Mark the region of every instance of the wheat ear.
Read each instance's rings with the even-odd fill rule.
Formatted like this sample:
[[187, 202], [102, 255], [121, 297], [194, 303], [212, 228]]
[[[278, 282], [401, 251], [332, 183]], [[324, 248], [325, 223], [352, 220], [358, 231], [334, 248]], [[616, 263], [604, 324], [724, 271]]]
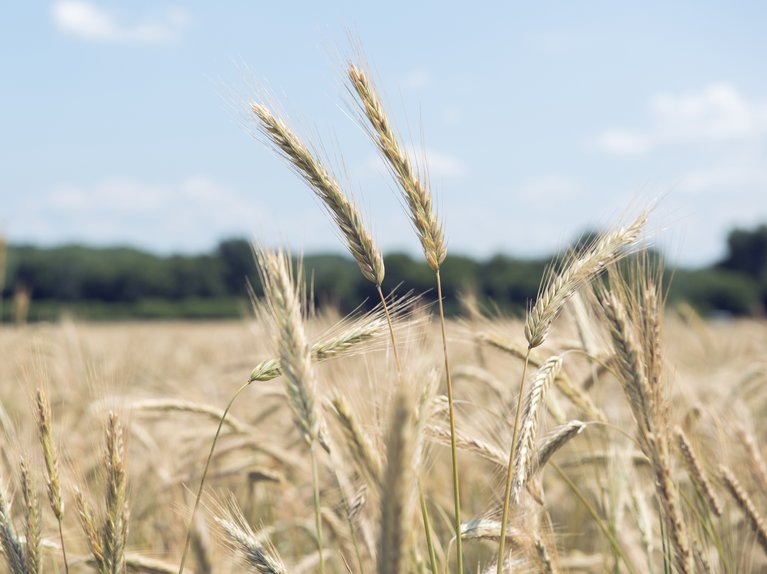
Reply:
[[278, 553], [268, 539], [268, 532], [254, 532], [234, 502], [227, 504], [228, 516], [223, 517], [217, 516], [213, 519], [221, 530], [228, 545], [240, 555], [245, 564], [260, 574], [287, 574], [287, 570]]
[[[267, 306], [271, 311], [271, 316], [277, 329], [280, 367], [285, 379], [287, 393], [294, 412], [296, 424], [300, 433], [310, 450], [314, 496], [317, 542], [320, 561], [320, 572], [324, 574], [325, 568], [324, 564], [322, 526], [316, 454], [316, 443], [320, 436], [320, 422], [315, 403], [316, 382], [311, 363], [311, 353], [306, 338], [303, 325], [300, 290], [294, 283], [290, 261], [287, 255], [281, 252], [269, 252], [257, 249], [257, 258]], [[297, 284], [301, 284], [300, 275]]]
[[386, 114], [380, 97], [372, 83], [362, 69], [350, 63], [348, 69], [348, 75], [352, 88], [357, 95], [362, 113], [367, 117], [370, 126], [368, 131], [396, 179], [402, 190], [404, 198], [409, 209], [411, 219], [422, 245], [427, 262], [434, 272], [438, 270], [445, 258], [447, 251], [442, 227], [433, 210], [431, 194], [424, 183], [417, 175], [410, 160], [400, 146]]
[[374, 242], [362, 223], [362, 218], [355, 206], [344, 194], [329, 170], [325, 168], [311, 151], [289, 128], [283, 120], [277, 117], [264, 105], [252, 102], [251, 109], [260, 122], [261, 131], [277, 152], [285, 158], [317, 195], [333, 218], [345, 238], [349, 249], [365, 278], [376, 285], [382, 285], [385, 273], [383, 259]]
[[539, 417], [540, 407], [543, 401], [546, 390], [557, 376], [562, 366], [562, 356], [554, 356], [547, 360], [535, 375], [526, 397], [521, 422], [521, 426], [514, 453], [511, 492], [511, 503], [515, 505], [519, 503], [521, 494], [533, 464], [533, 457]]
[[555, 560], [548, 546], [548, 541], [543, 539], [538, 533], [533, 536], [533, 544], [535, 548], [537, 556], [541, 566], [541, 572], [544, 574], [559, 574], [559, 569]]
[[25, 555], [22, 543], [19, 540], [15, 532], [8, 502], [2, 485], [0, 483], [0, 542], [9, 570], [10, 574], [27, 574]]
[[677, 445], [687, 468], [687, 470], [695, 485], [706, 501], [712, 512], [718, 517], [722, 516], [722, 506], [720, 501], [714, 492], [713, 488], [703, 468], [697, 455], [681, 427], [677, 426], [674, 430], [674, 434], [677, 440]]
[[287, 394], [294, 413], [295, 422], [304, 441], [310, 446], [317, 438], [319, 430], [319, 422], [315, 405], [316, 382], [311, 364], [311, 354], [306, 338], [303, 324], [300, 293], [294, 284], [291, 265], [287, 255], [281, 252], [269, 252], [259, 249], [257, 256], [265, 297], [266, 305], [270, 311], [270, 316], [276, 328], [278, 340], [277, 347], [281, 370], [284, 374]]
[[53, 445], [51, 408], [47, 397], [41, 388], [36, 391], [36, 417], [38, 436], [42, 448], [46, 469], [46, 480], [49, 503], [53, 513], [57, 520], [63, 560], [66, 574], [69, 574], [69, 569], [63, 533], [63, 522], [64, 504], [62, 499], [58, 457]]
[[[462, 524], [461, 535], [464, 540], [488, 540], [497, 541], [501, 535], [501, 525], [499, 521], [488, 518], [477, 518]], [[524, 532], [511, 526], [507, 528], [507, 535], [515, 546], [526, 547], [529, 543]]]
[[[607, 418], [601, 410], [594, 403], [590, 396], [578, 385], [571, 380], [562, 372], [555, 380], [556, 387], [570, 402], [591, 420], [606, 422]], [[484, 332], [477, 335], [477, 341], [483, 343], [524, 361], [529, 352], [527, 348], [495, 333]], [[538, 368], [544, 363], [543, 359], [538, 353], [531, 351], [527, 359], [531, 367]]]
[[336, 395], [331, 401], [348, 447], [357, 464], [373, 483], [379, 487], [382, 475], [382, 463], [371, 442], [370, 438], [362, 427], [358, 418], [346, 399], [340, 395]]
[[[655, 475], [656, 488], [664, 511], [663, 516], [670, 535], [677, 569], [684, 574], [694, 573], [694, 558], [681, 508], [678, 491], [670, 470], [669, 438], [667, 428], [668, 415], [660, 385], [660, 366], [653, 364], [652, 357], [658, 357], [659, 353], [641, 346], [640, 341], [647, 345], [657, 345], [658, 341], [656, 335], [647, 333], [648, 324], [655, 331], [660, 321], [649, 321], [644, 315], [645, 301], [640, 304], [630, 298], [646, 295], [647, 281], [639, 281], [642, 292], [638, 295], [619, 279], [617, 289], [619, 296], [612, 292], [602, 292], [601, 301], [608, 323], [618, 363], [620, 380], [637, 424], [637, 439], [644, 453], [651, 461]], [[621, 297], [626, 298], [631, 310], [640, 316], [631, 321]]]
[[[318, 362], [343, 356], [351, 352], [359, 345], [372, 340], [381, 335], [387, 328], [387, 323], [385, 317], [375, 317], [368, 321], [361, 321], [357, 324], [351, 326], [339, 334], [324, 338], [311, 345], [311, 357], [313, 361]], [[281, 372], [278, 358], [272, 358], [261, 362], [254, 368], [248, 381], [268, 381], [280, 376]]]
[[20, 462], [20, 471], [21, 485], [25, 511], [25, 542], [24, 546], [25, 556], [25, 562], [28, 570], [28, 574], [40, 574], [42, 567], [40, 506], [33, 480], [32, 481], [26, 461], [22, 458]]
[[737, 431], [738, 436], [748, 455], [748, 459], [749, 467], [754, 478], [762, 489], [767, 489], [767, 466], [761, 454], [755, 438], [751, 432], [747, 431], [745, 427], [741, 426]]
[[97, 571], [102, 574], [108, 571], [104, 555], [104, 551], [101, 538], [99, 537], [98, 527], [94, 518], [92, 510], [81, 490], [75, 488], [74, 496], [75, 506], [78, 518], [86, 537], [87, 544], [96, 564]]
[[454, 523], [458, 569], [459, 574], [463, 574], [463, 558], [461, 536], [460, 495], [452, 379], [448, 355], [440, 268], [445, 259], [447, 252], [442, 226], [434, 212], [431, 192], [415, 171], [410, 160], [400, 145], [384, 109], [380, 96], [364, 71], [352, 63], [348, 64], [348, 76], [352, 89], [357, 95], [362, 115], [367, 118], [367, 131], [379, 150], [400, 187], [412, 222], [421, 243], [427, 264], [435, 273], [446, 378], [451, 436], [451, 456], [453, 480], [454, 510]]
[[531, 462], [530, 477], [535, 476], [536, 473], [545, 466], [554, 454], [572, 439], [583, 431], [587, 425], [579, 420], [572, 420], [557, 427], [543, 437], [537, 451], [537, 455], [532, 458]]
[[110, 412], [108, 417], [106, 437], [106, 453], [107, 485], [105, 505], [105, 520], [102, 532], [102, 543], [104, 558], [110, 573], [118, 574], [125, 571], [125, 546], [127, 541], [128, 523], [127, 486], [122, 425], [115, 413]]
[[722, 479], [727, 490], [734, 499], [746, 518], [755, 535], [758, 542], [762, 547], [765, 552], [767, 552], [767, 525], [748, 494], [732, 472], [726, 466], [720, 466], [720, 471]]
[[607, 266], [621, 257], [625, 249], [635, 244], [639, 239], [640, 233], [648, 218], [648, 212], [643, 212], [628, 226], [605, 234], [597, 238], [590, 246], [571, 256], [560, 272], [551, 271], [547, 273], [535, 302], [527, 314], [525, 324], [525, 335], [530, 348], [538, 347], [545, 341], [552, 324], [564, 305], [580, 286], [585, 284], [605, 270]]

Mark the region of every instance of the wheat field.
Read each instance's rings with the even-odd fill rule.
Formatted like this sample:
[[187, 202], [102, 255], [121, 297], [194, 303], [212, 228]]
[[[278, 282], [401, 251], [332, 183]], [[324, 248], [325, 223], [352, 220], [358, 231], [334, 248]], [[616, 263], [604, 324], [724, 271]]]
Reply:
[[[72, 570], [83, 571], [89, 548], [76, 516], [73, 487], [80, 488], [97, 508], [102, 503], [105, 477], [103, 434], [110, 410], [118, 414], [125, 427], [129, 519], [127, 561], [143, 559], [148, 565], [130, 571], [171, 572], [177, 567], [193, 496], [221, 410], [255, 364], [271, 355], [266, 332], [255, 320], [235, 323], [187, 324], [76, 324], [37, 325], [2, 331], [2, 476], [18, 538], [23, 536], [26, 514], [19, 478], [19, 457], [26, 457], [41, 501], [43, 570], [56, 571], [62, 567], [55, 518], [47, 507], [44, 464], [34, 415], [36, 388], [44, 388], [52, 407], [54, 446], [59, 453], [64, 503], [64, 534]], [[635, 423], [616, 376], [599, 367], [594, 383], [592, 365], [584, 355], [566, 354], [562, 372], [596, 410], [589, 414], [554, 385], [547, 397], [538, 433], [542, 438], [566, 421], [581, 420], [585, 427], [554, 454], [534, 478], [543, 506], [528, 494], [512, 514], [514, 571], [606, 572], [613, 571], [662, 572], [666, 543], [649, 462], [633, 438]], [[676, 443], [672, 444], [673, 480], [678, 485], [689, 536], [715, 572], [758, 572], [766, 563], [757, 533], [741, 503], [728, 492], [719, 467], [730, 469], [758, 510], [765, 507], [764, 464], [758, 452], [764, 437], [766, 325], [750, 321], [716, 325], [686, 316], [667, 319], [662, 347], [669, 372], [669, 425], [684, 429], [722, 515], [715, 514]], [[291, 573], [316, 570], [310, 470], [280, 379], [252, 383], [235, 404], [217, 447], [202, 510], [194, 528], [190, 572], [242, 571], [239, 552], [228, 549], [215, 517], [224, 517], [231, 493], [249, 524], [266, 531]], [[465, 551], [468, 571], [495, 561], [504, 460], [510, 437], [510, 419], [523, 361], [491, 343], [495, 339], [519, 346], [522, 323], [469, 316], [448, 324], [460, 437], [459, 465], [466, 530]], [[320, 488], [329, 571], [358, 571], [349, 520], [334, 471], [344, 473], [358, 508], [352, 521], [365, 571], [372, 570], [380, 520], [380, 491], [347, 437], [331, 402], [338, 395], [348, 404], [380, 465], [387, 450], [387, 424], [396, 389], [384, 331], [352, 354], [317, 364], [318, 400], [339, 453], [320, 459]], [[423, 431], [424, 453], [417, 470], [429, 509], [438, 565], [447, 565], [452, 513], [448, 428], [442, 392], [434, 383], [441, 354], [437, 325], [416, 315], [396, 325], [409, 386], [415, 396], [432, 391], [436, 407]], [[415, 507], [403, 521], [411, 563], [402, 571], [419, 570], [428, 560], [422, 521]], [[582, 347], [574, 312], [566, 314], [545, 354]], [[309, 321], [310, 340], [317, 340], [340, 319], [329, 315]], [[609, 353], [606, 328], [593, 320], [589, 323], [598, 356]], [[542, 564], [538, 543], [553, 563]]]
[[363, 277], [375, 286], [379, 299], [373, 311], [346, 317], [315, 308], [299, 262], [283, 251], [254, 246], [263, 293], [253, 293], [254, 317], [240, 322], [89, 324], [67, 321], [0, 329], [0, 447], [0, 541], [6, 570], [12, 574], [95, 571], [100, 574], [130, 572], [380, 573], [473, 572], [767, 572], [767, 467], [763, 460], [767, 326], [755, 320], [708, 322], [686, 306], [666, 310], [662, 268], [645, 244], [651, 207], [562, 255], [541, 279], [540, 291], [522, 317], [510, 318], [493, 313], [493, 302], [466, 293], [459, 318], [444, 317], [441, 272], [448, 241], [424, 170], [401, 143], [367, 70], [350, 62], [346, 75], [358, 118], [389, 169], [434, 279], [435, 305], [386, 284], [383, 258], [359, 211], [314, 146], [307, 144], [266, 104], [251, 101], [249, 110], [262, 138], [309, 187], [331, 217]]

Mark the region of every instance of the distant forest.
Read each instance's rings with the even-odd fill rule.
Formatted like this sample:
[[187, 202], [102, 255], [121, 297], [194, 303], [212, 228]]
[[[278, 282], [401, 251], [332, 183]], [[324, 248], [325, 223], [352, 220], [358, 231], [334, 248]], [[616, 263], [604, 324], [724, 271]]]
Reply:
[[[246, 279], [259, 291], [258, 277], [249, 243], [241, 238], [223, 241], [210, 253], [190, 256], [184, 255], [160, 256], [132, 248], [97, 248], [75, 245], [47, 248], [24, 245], [7, 245], [4, 269], [2, 318], [7, 322], [20, 313], [30, 320], [55, 320], [64, 312], [86, 319], [154, 318], [160, 319], [241, 317], [249, 313]], [[669, 269], [671, 303], [686, 301], [703, 314], [763, 315], [767, 306], [767, 224], [751, 229], [737, 229], [728, 234], [726, 258], [712, 266], [698, 269]], [[484, 260], [449, 254], [444, 264], [443, 281], [448, 313], [456, 313], [458, 294], [473, 292], [480, 302], [491, 302], [503, 311], [519, 312], [536, 294], [544, 269], [551, 259], [520, 259], [500, 254]], [[308, 255], [303, 258], [306, 279], [311, 281], [316, 305], [335, 305], [342, 312], [349, 312], [365, 301], [376, 301], [375, 289], [361, 275], [352, 259], [337, 255]], [[421, 259], [400, 253], [392, 253], [385, 257], [386, 276], [384, 288], [389, 291], [401, 284], [400, 291], [410, 290], [433, 299], [433, 274]]]

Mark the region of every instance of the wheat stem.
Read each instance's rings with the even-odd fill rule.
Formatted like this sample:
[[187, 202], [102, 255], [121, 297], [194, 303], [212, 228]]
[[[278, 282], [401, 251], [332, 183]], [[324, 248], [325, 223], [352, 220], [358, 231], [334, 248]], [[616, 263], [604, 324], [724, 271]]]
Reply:
[[320, 574], [325, 574], [325, 564], [323, 548], [324, 546], [322, 524], [319, 484], [316, 451], [316, 443], [312, 443], [310, 450], [312, 472], [313, 494], [313, 501], [315, 513], [315, 522], [317, 543], [319, 556], [320, 570]]
[[65, 574], [69, 574], [69, 568], [63, 534], [63, 528], [62, 524], [64, 508], [61, 492], [58, 459], [53, 445], [52, 430], [52, 417], [50, 405], [46, 395], [41, 388], [36, 391], [36, 413], [39, 438], [43, 452], [46, 470], [49, 503], [58, 523]]
[[388, 306], [380, 284], [377, 284], [376, 286], [379, 297], [381, 301], [383, 310], [385, 315], [390, 336], [393, 354], [397, 370], [398, 377], [401, 378], [402, 369], [395, 338], [391, 316], [389, 312]]
[[446, 335], [446, 331], [440, 270], [435, 271], [437, 287], [437, 294], [439, 305], [440, 323], [447, 387], [449, 421], [451, 438], [451, 452], [454, 504], [454, 522], [456, 537], [456, 551], [459, 574], [463, 574], [463, 560], [461, 536], [460, 491], [457, 455], [456, 431], [452, 379], [450, 369]]
[[503, 574], [504, 555], [505, 547], [506, 531], [508, 523], [510, 504], [516, 442], [517, 440], [518, 426], [521, 410], [526, 374], [532, 348], [528, 346], [525, 356], [523, 370], [521, 379], [513, 428], [512, 438], [509, 456], [502, 514], [500, 539], [499, 542], [499, 551], [497, 565], [497, 574]]
[[418, 485], [419, 500], [426, 538], [427, 546], [429, 554], [430, 566], [432, 574], [438, 574], [437, 562], [435, 549], [432, 538], [431, 525], [428, 510], [420, 481], [419, 480]]
[[208, 456], [206, 460], [190, 518], [188, 523], [185, 541], [180, 562], [178, 573], [183, 574], [187, 554], [190, 545], [194, 521], [200, 502], [213, 454], [227, 415], [229, 411], [240, 394], [250, 385], [250, 380], [241, 386], [235, 393], [227, 405], [222, 414], [213, 439]]

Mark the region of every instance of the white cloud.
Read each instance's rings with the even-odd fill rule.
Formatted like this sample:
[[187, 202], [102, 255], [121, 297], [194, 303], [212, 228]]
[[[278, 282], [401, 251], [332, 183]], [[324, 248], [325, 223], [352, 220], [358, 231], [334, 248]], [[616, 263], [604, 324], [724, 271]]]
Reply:
[[162, 14], [133, 23], [122, 22], [113, 11], [84, 0], [59, 0], [52, 5], [51, 16], [56, 27], [62, 32], [88, 41], [99, 42], [145, 44], [166, 43], [177, 39], [188, 23], [189, 18], [186, 12], [179, 8], [168, 8]]
[[606, 152], [617, 155], [640, 155], [664, 145], [686, 143], [717, 143], [759, 139], [767, 135], [767, 101], [750, 101], [733, 86], [726, 83], [715, 83], [698, 91], [681, 94], [660, 94], [653, 97], [649, 104], [650, 126], [642, 130], [619, 128], [612, 128], [604, 131], [596, 139], [597, 147]]
[[767, 212], [767, 203], [758, 200], [767, 196], [767, 165], [761, 164], [753, 164], [736, 161], [737, 162], [724, 162], [711, 166], [692, 170], [683, 176], [679, 184], [680, 190], [691, 194], [722, 193], [745, 194], [755, 201], [751, 208], [756, 208], [760, 204], [766, 207], [762, 210]]
[[177, 182], [150, 183], [128, 179], [111, 179], [88, 185], [69, 185], [56, 187], [24, 204], [10, 223], [9, 235], [33, 238], [44, 242], [81, 241], [100, 243], [129, 243], [147, 247], [166, 246], [172, 249], [203, 249], [222, 237], [237, 235], [249, 235], [263, 225], [268, 225], [269, 220], [258, 205], [255, 197], [220, 184], [206, 177], [190, 177]]
[[597, 139], [597, 146], [604, 151], [617, 155], [641, 155], [648, 151], [651, 147], [651, 143], [645, 135], [635, 132], [619, 129], [613, 129], [603, 132]]

